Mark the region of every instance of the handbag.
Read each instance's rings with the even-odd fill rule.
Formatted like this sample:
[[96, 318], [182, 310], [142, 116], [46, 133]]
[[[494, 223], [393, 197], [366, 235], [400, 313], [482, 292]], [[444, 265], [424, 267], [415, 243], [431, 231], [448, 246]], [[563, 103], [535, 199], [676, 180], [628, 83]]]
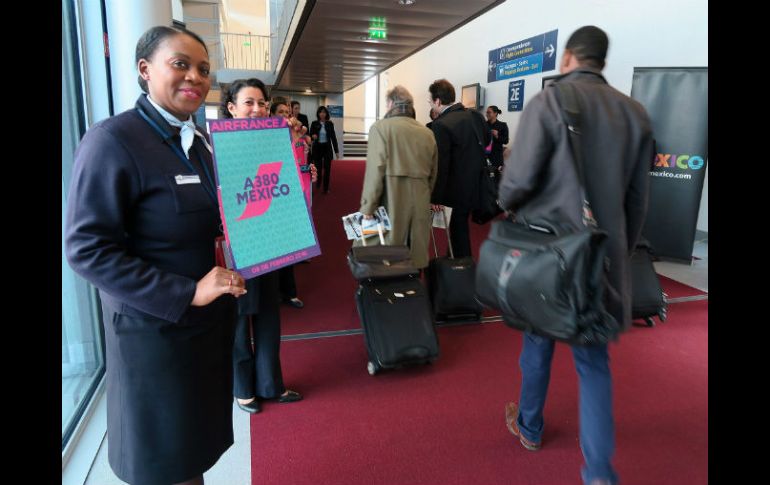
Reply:
[[483, 304], [503, 312], [503, 322], [510, 327], [572, 344], [583, 345], [601, 344], [615, 339], [620, 330], [617, 320], [604, 309], [604, 298], [606, 283], [608, 234], [595, 225], [585, 193], [580, 150], [580, 111], [570, 84], [553, 83], [562, 101], [563, 114], [567, 123], [572, 154], [581, 188], [584, 227], [576, 231], [548, 221], [497, 221], [493, 224], [488, 238], [481, 246], [476, 277], [476, 296]]
[[486, 160], [486, 166], [480, 175], [479, 192], [479, 199], [478, 206], [471, 211], [471, 219], [474, 223], [482, 225], [487, 223], [499, 214], [503, 212], [498, 203], [497, 168], [491, 164], [489, 160]]
[[374, 216], [378, 219], [377, 227], [381, 245], [373, 246], [366, 246], [366, 237], [361, 238], [363, 246], [350, 248], [347, 258], [349, 267], [354, 278], [360, 282], [369, 279], [388, 279], [412, 275], [419, 275], [419, 269], [415, 268], [411, 258], [409, 247], [404, 245], [393, 246], [385, 245], [382, 229], [382, 223], [377, 215]]

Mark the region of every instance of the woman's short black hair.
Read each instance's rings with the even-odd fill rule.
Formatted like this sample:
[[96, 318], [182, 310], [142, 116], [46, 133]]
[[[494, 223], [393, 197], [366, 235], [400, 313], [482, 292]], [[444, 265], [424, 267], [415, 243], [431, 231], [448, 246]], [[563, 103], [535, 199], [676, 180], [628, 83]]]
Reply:
[[318, 107], [316, 115], [317, 116], [317, 120], [320, 121], [320, 113], [323, 112], [326, 114], [326, 121], [330, 121], [330, 116], [328, 111], [326, 107], [322, 105]]
[[[147, 30], [140, 38], [137, 43], [135, 53], [135, 63], [137, 66], [141, 59], [150, 60], [161, 42], [165, 39], [169, 37], [182, 34], [190, 36], [202, 45], [208, 55], [208, 51], [204, 41], [195, 33], [183, 28], [164, 26], [156, 26]], [[148, 91], [147, 82], [138, 75], [138, 81], [141, 88], [146, 94]]]
[[502, 112], [498, 107], [494, 105], [490, 105], [489, 108], [490, 109], [498, 115], [502, 113]]
[[239, 79], [232, 82], [227, 89], [222, 89], [222, 99], [220, 105], [220, 114], [226, 118], [233, 118], [228, 109], [228, 103], [233, 102], [231, 103], [235, 104], [238, 92], [245, 87], [253, 87], [261, 90], [265, 100], [269, 99], [269, 93], [264, 83], [260, 79], [254, 78], [250, 78], [248, 79]]

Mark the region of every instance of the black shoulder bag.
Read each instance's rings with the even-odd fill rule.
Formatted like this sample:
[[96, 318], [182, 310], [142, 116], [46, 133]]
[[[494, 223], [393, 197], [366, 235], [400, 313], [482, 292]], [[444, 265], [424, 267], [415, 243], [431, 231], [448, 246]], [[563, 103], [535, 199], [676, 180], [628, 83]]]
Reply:
[[596, 227], [586, 200], [580, 146], [580, 113], [573, 86], [567, 83], [554, 83], [561, 102], [563, 114], [569, 130], [570, 144], [583, 198], [584, 227], [576, 231], [565, 231], [556, 221], [536, 226], [507, 220], [494, 222], [488, 238], [481, 246], [476, 275], [476, 296], [481, 303], [502, 312], [504, 321], [510, 327], [572, 344], [583, 345], [602, 344], [614, 339], [620, 330], [618, 323], [605, 309], [603, 303], [606, 280], [607, 233]]

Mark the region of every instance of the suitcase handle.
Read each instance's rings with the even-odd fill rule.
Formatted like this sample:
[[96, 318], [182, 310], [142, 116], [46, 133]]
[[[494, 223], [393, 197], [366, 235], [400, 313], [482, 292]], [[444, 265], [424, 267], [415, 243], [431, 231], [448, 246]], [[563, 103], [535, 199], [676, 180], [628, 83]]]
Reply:
[[[453, 249], [452, 247], [448, 224], [447, 222], [445, 210], [444, 211], [443, 207], [441, 211], [444, 222], [445, 229], [447, 236], [448, 247], [450, 255], [450, 259], [454, 259]], [[437, 259], [439, 257], [435, 238], [434, 229], [431, 222], [431, 233], [434, 250]]]

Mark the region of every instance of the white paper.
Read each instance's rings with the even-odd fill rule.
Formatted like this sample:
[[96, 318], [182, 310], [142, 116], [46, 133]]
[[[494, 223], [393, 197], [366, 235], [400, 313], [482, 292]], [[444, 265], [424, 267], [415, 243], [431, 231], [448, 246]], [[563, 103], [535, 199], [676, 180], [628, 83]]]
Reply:
[[[447, 228], [444, 221], [444, 218], [441, 211], [437, 212], [433, 212], [432, 217], [432, 226], [436, 228], [441, 228], [445, 229]], [[444, 212], [446, 215], [446, 224], [449, 225], [451, 218], [452, 208], [444, 205]]]
[[[360, 212], [355, 212], [342, 217], [343, 226], [348, 240], [357, 240], [363, 237], [369, 237], [373, 235], [378, 235], [377, 222], [377, 218], [367, 219], [363, 219], [363, 214]], [[377, 210], [377, 216], [382, 223], [384, 233], [391, 229], [391, 222], [387, 213], [384, 207], [380, 206]]]

